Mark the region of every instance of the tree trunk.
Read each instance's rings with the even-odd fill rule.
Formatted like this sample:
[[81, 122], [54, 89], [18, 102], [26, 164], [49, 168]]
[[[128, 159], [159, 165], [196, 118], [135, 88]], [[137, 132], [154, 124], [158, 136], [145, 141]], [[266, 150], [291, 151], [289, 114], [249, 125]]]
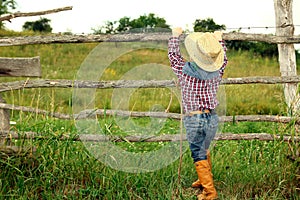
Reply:
[[[276, 21], [276, 36], [293, 37], [294, 33], [293, 16], [292, 8], [293, 0], [274, 0], [275, 13]], [[280, 71], [282, 76], [297, 76], [296, 65], [296, 60], [294, 44], [278, 44], [279, 59]], [[288, 105], [290, 115], [291, 114], [295, 114], [299, 107], [299, 98], [297, 92], [298, 84], [294, 83], [288, 83], [283, 85], [284, 87], [284, 92], [286, 104]]]

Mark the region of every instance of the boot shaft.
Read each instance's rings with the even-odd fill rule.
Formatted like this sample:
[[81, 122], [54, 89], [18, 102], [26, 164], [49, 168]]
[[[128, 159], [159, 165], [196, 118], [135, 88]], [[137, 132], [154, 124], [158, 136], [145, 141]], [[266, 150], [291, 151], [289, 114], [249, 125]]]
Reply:
[[212, 172], [211, 174], [210, 166], [208, 160], [202, 160], [195, 163], [196, 173], [197, 171], [198, 178], [200, 182], [203, 187], [203, 192], [201, 195], [203, 200], [207, 199], [215, 199], [217, 198], [217, 194], [216, 190], [214, 186]]

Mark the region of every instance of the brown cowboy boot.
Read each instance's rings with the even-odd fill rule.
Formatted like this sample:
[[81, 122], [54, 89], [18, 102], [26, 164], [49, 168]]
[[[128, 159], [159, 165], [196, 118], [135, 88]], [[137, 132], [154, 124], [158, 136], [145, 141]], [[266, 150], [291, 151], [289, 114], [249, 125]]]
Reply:
[[199, 180], [203, 188], [203, 190], [202, 194], [198, 195], [198, 200], [211, 200], [216, 199], [218, 198], [216, 190], [214, 186], [212, 173], [211, 173], [209, 164], [208, 160], [202, 160], [197, 162], [196, 161], [195, 165], [198, 177]]
[[[192, 187], [195, 188], [201, 188], [202, 187], [201, 183], [199, 179], [196, 180], [196, 181], [192, 183]], [[210, 171], [212, 171], [212, 165], [210, 152], [211, 151], [207, 150], [207, 159], [210, 167]]]

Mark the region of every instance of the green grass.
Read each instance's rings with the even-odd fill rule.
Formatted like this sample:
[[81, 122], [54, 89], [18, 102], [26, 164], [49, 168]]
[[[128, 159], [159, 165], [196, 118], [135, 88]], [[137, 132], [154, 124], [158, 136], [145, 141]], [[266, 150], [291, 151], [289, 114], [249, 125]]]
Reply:
[[[73, 80], [83, 61], [97, 44], [62, 44], [40, 45], [34, 45], [7, 47], [1, 47], [0, 56], [5, 57], [27, 57], [39, 55], [41, 59], [42, 71], [42, 79], [69, 79]], [[227, 115], [244, 114], [284, 114], [286, 108], [281, 85], [260, 85], [231, 85], [225, 86], [226, 96], [222, 101], [226, 101], [226, 107]], [[68, 89], [44, 89], [29, 89], [22, 91], [15, 91], [3, 93], [4, 99], [9, 103], [19, 105], [38, 107], [43, 109], [60, 112], [72, 112], [68, 109], [72, 103], [72, 90]], [[229, 63], [224, 77], [270, 76], [280, 76], [278, 63], [276, 58], [263, 58], [255, 56], [248, 52], [228, 52]], [[101, 79], [104, 80], [119, 80], [129, 70], [133, 69], [134, 67], [149, 63], [156, 63], [168, 66], [169, 64], [165, 51], [143, 50], [138, 50], [128, 54], [123, 55], [109, 66], [106, 70]], [[137, 89], [132, 96], [129, 107], [130, 110], [140, 110], [149, 111], [149, 106], [155, 102], [164, 106], [171, 104], [170, 112], [180, 112], [179, 101], [175, 96], [171, 97], [171, 93], [165, 89]], [[97, 91], [95, 95], [96, 97], [95, 106], [101, 108], [111, 108], [112, 89], [104, 89], [106, 90]], [[11, 78], [3, 77], [1, 81], [9, 81], [24, 80], [24, 78]], [[23, 98], [27, 96], [31, 96], [35, 98]], [[55, 105], [49, 105], [50, 102]]]
[[[128, 173], [116, 170], [105, 165], [94, 157], [86, 148], [81, 141], [63, 140], [58, 139], [67, 132], [76, 137], [77, 131], [74, 121], [60, 120], [30, 113], [11, 111], [11, 120], [17, 123], [10, 128], [19, 132], [26, 131], [32, 131], [42, 133], [43, 138], [32, 140], [8, 140], [11, 144], [36, 148], [37, 152], [33, 155], [9, 155], [1, 154], [0, 165], [0, 199], [105, 199], [109, 200], [122, 199], [186, 199], [196, 199], [196, 195], [199, 191], [189, 186], [196, 179], [196, 175], [189, 151], [184, 152], [180, 173], [180, 183], [178, 174], [179, 160], [157, 171], [146, 173]], [[213, 172], [215, 183], [220, 199], [299, 199], [300, 178], [299, 157], [299, 143], [279, 141], [215, 141], [212, 145]], [[54, 44], [50, 45], [30, 45], [22, 47], [0, 47], [0, 57], [33, 56], [40, 55], [44, 79], [73, 79], [86, 56], [98, 44]], [[285, 115], [286, 107], [283, 102], [282, 85], [244, 85], [240, 86], [225, 86], [226, 96], [226, 115], [249, 114], [262, 114]], [[28, 89], [3, 93], [4, 99], [9, 103], [18, 105], [29, 106], [56, 112], [72, 113], [72, 89]], [[228, 51], [229, 63], [224, 77], [267, 76], [280, 76], [279, 69], [276, 58], [262, 58], [246, 52], [232, 52]], [[166, 51], [139, 50], [122, 56], [112, 64], [104, 73], [103, 80], [118, 80], [129, 70], [136, 66], [152, 62], [168, 65]], [[170, 112], [180, 112], [179, 101], [173, 96], [171, 101], [171, 92], [167, 89], [137, 89], [130, 97], [130, 110], [150, 111], [154, 104], [166, 106], [171, 103]], [[225, 123], [222, 128], [223, 132], [242, 133], [260, 133], [299, 135], [298, 127], [293, 124], [236, 122], [234, 123]], [[142, 153], [160, 149], [168, 143], [133, 143], [126, 142], [114, 144], [128, 152]], [[123, 136], [131, 133], [124, 133], [113, 118], [105, 116], [99, 119], [99, 126], [105, 133]], [[111, 108], [112, 89], [96, 92], [96, 108]], [[175, 134], [181, 128], [178, 121], [169, 119], [165, 123], [160, 133]], [[134, 119], [135, 123], [145, 127], [149, 122], [149, 118], [144, 119]], [[24, 78], [3, 78], [2, 81], [24, 80]]]
[[[60, 120], [46, 119], [40, 119], [33, 122], [16, 128], [43, 132], [45, 140], [26, 141], [26, 145], [36, 147], [37, 151], [34, 156], [2, 156], [1, 162], [0, 195], [3, 199], [196, 199], [195, 195], [200, 191], [196, 189], [191, 189], [190, 184], [197, 178], [188, 149], [184, 154], [180, 174], [180, 184], [178, 184], [178, 177], [179, 160], [166, 167], [156, 171], [147, 173], [128, 173], [112, 169], [94, 158], [81, 142], [68, 141], [59, 141], [59, 136], [66, 132], [76, 133], [73, 127], [72, 123]], [[298, 199], [299, 191], [299, 165], [287, 157], [291, 152], [286, 142], [276, 141], [267, 142], [263, 141], [220, 141], [212, 143], [212, 153], [214, 180], [221, 199]], [[120, 147], [137, 152], [143, 152], [153, 148], [153, 144], [143, 143], [132, 143], [127, 145], [123, 143]], [[269, 129], [277, 125], [272, 123], [252, 123], [252, 131], [263, 130], [267, 125]], [[239, 132], [239, 127], [248, 126], [246, 122], [238, 124], [226, 124], [226, 131]], [[175, 132], [178, 122], [171, 120], [168, 125], [175, 128], [167, 130], [171, 133]], [[156, 148], [164, 144], [157, 144]]]

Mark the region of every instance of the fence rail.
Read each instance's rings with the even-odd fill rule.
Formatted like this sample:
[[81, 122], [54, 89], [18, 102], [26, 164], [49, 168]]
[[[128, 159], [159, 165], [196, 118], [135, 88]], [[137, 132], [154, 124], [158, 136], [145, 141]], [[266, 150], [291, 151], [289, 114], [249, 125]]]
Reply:
[[[56, 35], [58, 34], [49, 35], [29, 36], [23, 37], [4, 37], [0, 38], [0, 46], [28, 45], [35, 44], [40, 44], [63, 43], [81, 43], [104, 42], [122, 42], [145, 41], [167, 41], [172, 34], [168, 32], [159, 33], [139, 33], [117, 34], [112, 34], [90, 35]], [[232, 33], [223, 33], [223, 40], [233, 40], [254, 41], [265, 42], [269, 43], [282, 44], [289, 44], [300, 43], [300, 36], [293, 36], [287, 37], [262, 34], [250, 34], [234, 32]], [[184, 40], [185, 35], [180, 38]]]
[[[168, 118], [178, 120], [180, 120], [182, 115], [178, 113], [160, 112], [150, 112], [130, 111], [116, 110], [104, 109], [100, 109], [84, 110], [77, 114], [67, 114], [55, 112], [52, 112], [44, 110], [31, 107], [21, 106], [11, 105], [13, 104], [0, 103], [0, 108], [3, 109], [19, 111], [26, 112], [43, 115], [59, 119], [66, 120], [74, 120], [72, 119], [78, 120], [82, 119], [93, 118], [97, 115], [102, 116], [106, 115], [107, 116], [112, 116], [135, 117], [143, 117], [164, 118]], [[266, 122], [291, 123], [292, 122], [296, 124], [300, 124], [300, 120], [299, 118], [284, 116], [260, 115], [236, 115], [234, 116], [219, 116], [221, 122], [242, 122], [246, 121], [251, 122], [257, 122], [261, 121]]]
[[[78, 80], [54, 79], [48, 79], [30, 80], [28, 79], [23, 81], [5, 82], [0, 83], [0, 92], [29, 88], [83, 88], [95, 88], [99, 89], [116, 88], [155, 88], [172, 87], [176, 87], [176, 81], [172, 80], [128, 80], [106, 81], [93, 81], [85, 80], [87, 81]], [[300, 83], [300, 76], [293, 76], [271, 77], [261, 76], [259, 77], [254, 77], [232, 78], [222, 78], [221, 84], [225, 85], [236, 84], [271, 84], [294, 83]]]
[[25, 77], [23, 76], [30, 77], [41, 77], [40, 61], [40, 57], [38, 55], [37, 57], [25, 58], [12, 58], [0, 57], [0, 76], [13, 77], [21, 77], [19, 76]]
[[[99, 134], [70, 134], [66, 133], [66, 134], [57, 137], [57, 139], [64, 140], [80, 141], [91, 142], [109, 142], [107, 141], [114, 142], [176, 142], [181, 140], [186, 142], [186, 138], [185, 134], [176, 134], [154, 135], [137, 135], [131, 136], [133, 135], [127, 136], [115, 136]], [[225, 140], [252, 140], [271, 141], [278, 140], [288, 142], [300, 142], [300, 137], [296, 136], [284, 135], [279, 135], [264, 133], [249, 133], [245, 134], [221, 133], [217, 133], [214, 140], [218, 141]], [[4, 131], [0, 131], [0, 138], [13, 139], [43, 139], [52, 138], [56, 136], [50, 136], [45, 133], [27, 132]]]

